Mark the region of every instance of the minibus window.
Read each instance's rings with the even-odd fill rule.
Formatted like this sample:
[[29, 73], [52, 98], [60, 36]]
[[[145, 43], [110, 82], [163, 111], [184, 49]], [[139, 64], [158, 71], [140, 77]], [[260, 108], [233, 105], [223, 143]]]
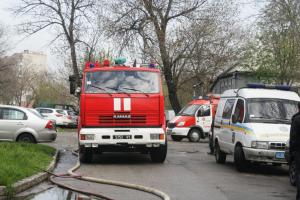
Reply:
[[223, 115], [223, 119], [230, 119], [231, 117], [231, 115], [235, 101], [235, 99], [230, 99], [228, 100], [227, 100], [225, 105], [224, 108]]
[[210, 116], [210, 106], [208, 105], [204, 105], [202, 106], [201, 106], [198, 112], [197, 116], [199, 117], [203, 117]]
[[242, 123], [244, 119], [244, 101], [242, 99], [238, 99], [234, 113], [235, 116], [237, 116], [237, 122]]
[[291, 118], [297, 111], [297, 102], [295, 101], [279, 99], [248, 99], [248, 117], [249, 121], [253, 122], [272, 123], [276, 123], [280, 122], [285, 123], [290, 123], [291, 119]]
[[194, 116], [196, 112], [200, 106], [201, 105], [194, 104], [190, 104], [192, 105], [188, 105], [181, 110], [178, 114], [178, 116]]

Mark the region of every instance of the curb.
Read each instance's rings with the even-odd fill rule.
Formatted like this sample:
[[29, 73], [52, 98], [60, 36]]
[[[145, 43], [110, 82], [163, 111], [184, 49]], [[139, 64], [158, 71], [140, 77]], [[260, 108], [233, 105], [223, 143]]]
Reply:
[[[21, 180], [15, 183], [12, 187], [14, 188], [14, 192], [17, 193], [23, 192], [24, 191], [44, 181], [50, 177], [50, 174], [45, 172], [41, 172], [36, 174]], [[47, 171], [53, 171], [54, 167], [55, 168], [58, 158], [59, 152], [60, 151], [56, 149], [56, 151], [52, 161], [49, 165], [47, 169]], [[0, 200], [5, 199], [5, 191], [6, 187], [4, 186], [0, 186]]]

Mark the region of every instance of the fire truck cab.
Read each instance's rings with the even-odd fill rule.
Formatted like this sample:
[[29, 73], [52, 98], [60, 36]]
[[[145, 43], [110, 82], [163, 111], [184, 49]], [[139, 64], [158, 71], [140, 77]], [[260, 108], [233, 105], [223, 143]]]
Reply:
[[171, 120], [168, 124], [167, 133], [171, 135], [171, 138], [175, 141], [180, 141], [184, 138], [188, 138], [190, 142], [196, 142], [203, 138], [207, 137], [211, 129], [212, 122], [215, 114], [218, 102], [220, 98], [212, 95], [207, 97], [194, 100], [190, 102], [178, 113], [176, 117]]
[[96, 63], [87, 63], [83, 72], [81, 93], [80, 96], [80, 111], [78, 131], [80, 162], [91, 162], [95, 153], [110, 152], [127, 152], [131, 151], [145, 153], [149, 153], [153, 162], [164, 162], [167, 152], [167, 142], [165, 134], [164, 99], [162, 91], [161, 77], [159, 69], [152, 69], [144, 67], [132, 67], [121, 64], [114, 66], [110, 66], [107, 60], [103, 65]]

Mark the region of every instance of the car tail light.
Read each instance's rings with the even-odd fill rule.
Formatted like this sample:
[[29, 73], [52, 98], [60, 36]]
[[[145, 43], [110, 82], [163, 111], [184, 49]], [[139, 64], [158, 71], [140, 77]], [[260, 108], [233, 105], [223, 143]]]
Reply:
[[72, 119], [71, 115], [68, 115], [67, 118], [71, 120]]
[[56, 114], [57, 117], [62, 117], [64, 115], [60, 114]]
[[50, 129], [54, 129], [54, 126], [52, 121], [48, 121], [48, 122], [45, 127], [45, 128]]

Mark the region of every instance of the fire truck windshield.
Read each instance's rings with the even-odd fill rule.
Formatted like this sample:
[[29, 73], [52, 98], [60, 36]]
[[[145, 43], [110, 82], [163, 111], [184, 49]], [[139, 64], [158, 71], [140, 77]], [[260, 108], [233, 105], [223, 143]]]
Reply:
[[124, 71], [104, 71], [90, 72], [86, 73], [85, 82], [85, 93], [120, 93], [118, 92], [124, 93], [126, 90], [126, 93], [145, 93], [143, 94], [152, 93], [159, 93], [160, 89], [159, 78], [159, 74], [154, 72], [134, 71], [122, 70]]

